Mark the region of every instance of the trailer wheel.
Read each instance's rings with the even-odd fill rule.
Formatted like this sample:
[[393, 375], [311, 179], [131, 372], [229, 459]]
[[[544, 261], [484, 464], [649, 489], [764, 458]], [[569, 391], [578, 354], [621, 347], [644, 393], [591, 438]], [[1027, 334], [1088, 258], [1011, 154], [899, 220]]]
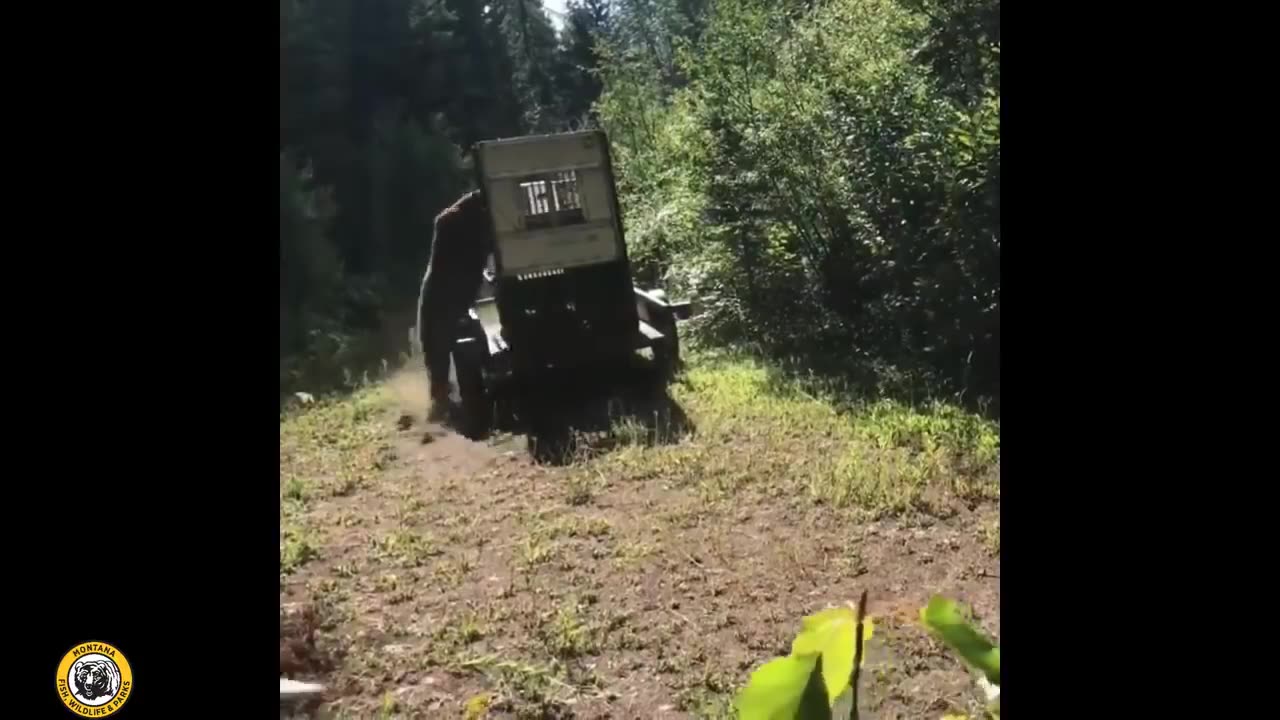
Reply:
[[663, 341], [652, 346], [654, 368], [657, 380], [663, 387], [674, 379], [680, 368], [679, 345], [676, 323], [674, 318], [667, 318], [660, 329], [664, 335]]
[[489, 431], [492, 420], [492, 401], [485, 389], [483, 375], [480, 365], [475, 358], [467, 357], [468, 353], [455, 351], [453, 355], [459, 389], [461, 410], [460, 427], [461, 433], [471, 439], [479, 439]]

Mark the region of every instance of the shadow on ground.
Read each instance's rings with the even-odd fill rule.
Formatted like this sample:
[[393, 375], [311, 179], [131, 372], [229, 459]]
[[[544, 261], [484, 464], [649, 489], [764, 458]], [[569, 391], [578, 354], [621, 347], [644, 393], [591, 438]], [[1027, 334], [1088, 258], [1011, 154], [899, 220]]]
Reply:
[[529, 454], [537, 463], [562, 466], [603, 454], [623, 445], [651, 445], [675, 443], [695, 430], [693, 423], [665, 385], [657, 382], [649, 368], [641, 367], [622, 372], [599, 372], [549, 373], [530, 383], [499, 389], [496, 394], [494, 423], [490, 432], [526, 435]]
[[769, 366], [769, 386], [772, 391], [785, 395], [797, 388], [829, 398], [838, 408], [847, 409], [877, 400], [890, 399], [915, 408], [938, 399], [953, 403], [988, 419], [1000, 421], [1000, 399], [998, 379], [992, 384], [957, 390], [955, 384], [948, 384], [926, 369], [905, 370], [883, 363], [817, 356], [774, 356], [738, 351], [745, 355], [763, 357]]

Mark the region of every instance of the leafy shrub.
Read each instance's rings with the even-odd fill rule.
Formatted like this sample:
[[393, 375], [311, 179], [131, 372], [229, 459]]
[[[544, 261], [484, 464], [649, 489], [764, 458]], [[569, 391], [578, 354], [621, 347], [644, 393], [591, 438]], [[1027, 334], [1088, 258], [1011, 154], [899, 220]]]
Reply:
[[[962, 77], [941, 77], [939, 56], [958, 61], [967, 46], [929, 17], [934, 8], [908, 7], [894, 0], [835, 0], [813, 6], [757, 0], [720, 0], [697, 52], [683, 54], [682, 69], [691, 82], [665, 102], [655, 79], [620, 59], [607, 66], [600, 116], [616, 148], [623, 201], [638, 262], [679, 289], [694, 293], [706, 315], [698, 330], [715, 341], [750, 342], [771, 351], [842, 358], [934, 378], [948, 391], [998, 395], [999, 299], [999, 85], [987, 56], [998, 57], [998, 4], [994, 47], [983, 43]], [[989, 3], [969, 13], [988, 18]], [[976, 20], [971, 33], [992, 33]]]
[[[858, 720], [857, 697], [859, 673], [864, 656], [864, 644], [872, 636], [872, 622], [865, 614], [866, 596], [865, 591], [858, 605], [827, 609], [803, 619], [801, 631], [793, 642], [790, 655], [770, 661], [755, 671], [736, 701], [740, 720]], [[922, 625], [943, 642], [967, 664], [982, 674], [979, 682], [992, 699], [988, 712], [999, 720], [1000, 654], [997, 647], [970, 624], [958, 604], [936, 595], [920, 613]]]

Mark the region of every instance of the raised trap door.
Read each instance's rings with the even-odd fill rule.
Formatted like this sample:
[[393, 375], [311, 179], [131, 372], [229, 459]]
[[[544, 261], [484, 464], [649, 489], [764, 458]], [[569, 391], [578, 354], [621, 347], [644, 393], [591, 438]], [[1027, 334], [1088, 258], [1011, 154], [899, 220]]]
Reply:
[[477, 168], [489, 205], [494, 235], [498, 285], [498, 307], [505, 333], [511, 338], [513, 347], [539, 345], [548, 362], [559, 364], [566, 359], [552, 356], [607, 349], [620, 343], [631, 344], [638, 322], [616, 198], [606, 136], [600, 131], [581, 132], [490, 141], [478, 144]]

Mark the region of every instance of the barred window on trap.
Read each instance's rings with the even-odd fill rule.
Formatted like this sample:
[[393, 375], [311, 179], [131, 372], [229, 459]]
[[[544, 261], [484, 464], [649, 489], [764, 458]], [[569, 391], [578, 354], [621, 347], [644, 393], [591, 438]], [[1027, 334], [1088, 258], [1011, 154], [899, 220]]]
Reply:
[[582, 207], [577, 174], [573, 169], [527, 177], [519, 185], [521, 193], [524, 227], [529, 230], [584, 223], [586, 219]]

